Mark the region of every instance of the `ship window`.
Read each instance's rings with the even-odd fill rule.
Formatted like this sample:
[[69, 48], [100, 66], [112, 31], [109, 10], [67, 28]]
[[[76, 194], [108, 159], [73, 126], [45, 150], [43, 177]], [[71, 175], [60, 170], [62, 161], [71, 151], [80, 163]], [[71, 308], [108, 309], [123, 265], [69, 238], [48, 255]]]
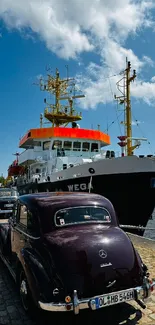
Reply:
[[81, 142], [73, 142], [73, 151], [80, 151], [81, 147]]
[[37, 168], [36, 167], [36, 171], [37, 175], [39, 173], [41, 173], [41, 169]]
[[59, 148], [60, 150], [62, 147], [62, 141], [60, 140], [55, 140], [53, 141], [52, 150]]
[[49, 150], [50, 144], [52, 142], [49, 141], [47, 141], [43, 143], [43, 150]]
[[40, 147], [41, 146], [41, 142], [39, 141], [33, 141], [33, 145], [38, 147], [39, 146]]
[[64, 141], [64, 150], [71, 150], [72, 144], [72, 142], [70, 141]]
[[89, 151], [90, 145], [90, 143], [88, 142], [83, 142], [82, 145], [82, 151]]
[[91, 146], [91, 151], [93, 152], [95, 152], [93, 151], [98, 152], [98, 143], [92, 143]]

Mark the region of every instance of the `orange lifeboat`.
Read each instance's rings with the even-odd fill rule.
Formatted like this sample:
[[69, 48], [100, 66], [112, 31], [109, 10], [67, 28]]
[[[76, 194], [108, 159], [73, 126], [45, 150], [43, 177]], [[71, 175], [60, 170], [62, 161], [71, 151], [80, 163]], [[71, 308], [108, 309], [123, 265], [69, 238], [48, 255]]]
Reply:
[[9, 166], [8, 171], [8, 177], [15, 176], [17, 176], [23, 174], [25, 170], [25, 167], [24, 166], [20, 166], [18, 163], [18, 161], [19, 153], [15, 153], [14, 155], [16, 156], [16, 160], [14, 160], [12, 164]]

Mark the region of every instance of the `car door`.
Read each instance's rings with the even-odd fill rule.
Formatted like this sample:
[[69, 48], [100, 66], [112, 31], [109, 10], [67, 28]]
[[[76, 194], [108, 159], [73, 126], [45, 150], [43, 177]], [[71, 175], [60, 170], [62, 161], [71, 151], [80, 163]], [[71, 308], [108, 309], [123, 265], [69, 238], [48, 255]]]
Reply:
[[27, 242], [27, 206], [24, 204], [19, 203], [17, 207], [16, 215], [15, 218], [15, 222], [12, 227], [11, 232], [11, 240], [12, 254], [20, 259], [21, 255], [21, 251]]
[[11, 242], [12, 246], [12, 252], [16, 254], [20, 260], [22, 258], [21, 253], [22, 248], [31, 247], [32, 247], [34, 242], [35, 242], [37, 241], [35, 240], [40, 238], [39, 225], [37, 221], [37, 218], [35, 218], [35, 212], [25, 204], [18, 204], [16, 218], [16, 223], [12, 230]]

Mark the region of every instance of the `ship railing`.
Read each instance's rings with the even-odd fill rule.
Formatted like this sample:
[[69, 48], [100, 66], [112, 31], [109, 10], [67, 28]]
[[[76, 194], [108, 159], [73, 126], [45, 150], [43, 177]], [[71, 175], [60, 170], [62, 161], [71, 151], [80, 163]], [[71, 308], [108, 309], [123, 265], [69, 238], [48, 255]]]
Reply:
[[149, 230], [155, 230], [155, 228], [150, 227], [146, 227], [139, 225], [140, 226], [130, 225], [120, 225], [122, 224], [118, 225], [121, 227], [119, 228], [127, 229], [131, 229], [140, 230], [138, 231], [145, 230], [143, 231], [147, 230], [151, 231]]

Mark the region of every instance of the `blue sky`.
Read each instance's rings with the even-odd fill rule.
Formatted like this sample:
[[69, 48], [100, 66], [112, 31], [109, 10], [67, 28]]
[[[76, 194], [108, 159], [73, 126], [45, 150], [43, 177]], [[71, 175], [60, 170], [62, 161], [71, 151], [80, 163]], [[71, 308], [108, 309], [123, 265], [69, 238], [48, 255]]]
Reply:
[[[76, 77], [79, 85], [87, 97], [78, 104], [84, 119], [80, 122], [81, 128], [96, 128], [99, 123], [102, 131], [106, 131], [108, 126], [108, 131], [111, 137], [111, 146], [114, 150], [119, 151], [117, 136], [124, 132], [116, 117], [120, 115], [112, 96], [117, 91], [116, 83], [120, 78], [119, 74], [125, 67], [126, 55], [131, 62], [132, 67], [137, 69], [137, 78], [131, 89], [132, 96], [133, 128], [133, 137], [145, 137], [149, 140], [142, 143], [141, 147], [135, 151], [135, 154], [155, 154], [155, 138], [154, 134], [155, 116], [155, 62], [154, 40], [155, 36], [155, 8], [154, 1], [106, 0], [92, 0], [88, 7], [88, 0], [83, 1], [79, 0], [48, 0], [44, 1], [36, 0], [27, 0], [27, 4], [22, 0], [1, 0], [0, 7], [0, 110], [1, 114], [0, 143], [1, 158], [0, 163], [0, 174], [7, 175], [7, 168], [14, 158], [12, 154], [18, 151], [19, 139], [28, 129], [38, 127], [40, 114], [44, 109], [43, 99], [45, 96], [34, 83], [38, 75], [46, 73], [45, 69], [48, 64], [53, 70], [57, 67], [63, 77], [66, 73], [65, 65], [69, 64], [69, 74]], [[138, 126], [134, 125], [138, 120]]]

